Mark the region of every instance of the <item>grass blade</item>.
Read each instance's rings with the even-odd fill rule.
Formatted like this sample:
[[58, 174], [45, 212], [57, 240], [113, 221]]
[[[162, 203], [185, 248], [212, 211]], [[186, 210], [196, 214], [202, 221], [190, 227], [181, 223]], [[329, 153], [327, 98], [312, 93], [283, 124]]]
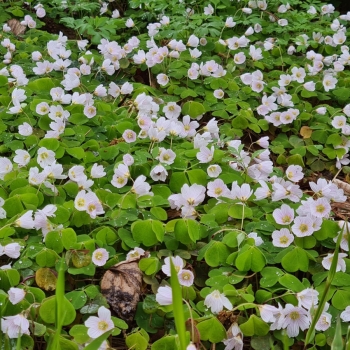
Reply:
[[186, 335], [185, 323], [185, 319], [183, 309], [182, 294], [182, 290], [179, 283], [177, 273], [173, 263], [172, 259], [170, 259], [171, 273], [171, 278], [170, 278], [172, 290], [173, 300], [173, 310], [175, 321], [176, 330], [179, 337], [180, 345], [180, 350], [185, 350], [187, 346]]
[[84, 346], [84, 350], [98, 350], [103, 342], [104, 341], [110, 336], [113, 331], [113, 329], [111, 330], [106, 332], [101, 335], [97, 338], [93, 340], [90, 344], [85, 347]]
[[65, 294], [64, 296], [65, 288], [65, 261], [63, 257], [59, 263], [58, 271], [58, 275], [56, 287], [56, 294], [55, 292], [56, 300], [56, 318], [55, 322], [56, 330], [54, 334], [50, 339], [49, 344], [49, 348], [53, 350], [60, 350], [60, 345], [59, 341], [63, 323], [64, 317], [65, 317], [64, 302]]
[[309, 328], [305, 338], [304, 349], [306, 349], [306, 347], [314, 337], [316, 325], [323, 311], [326, 302], [326, 298], [330, 287], [335, 275], [337, 266], [338, 258], [340, 243], [342, 238], [345, 225], [344, 225], [337, 239], [336, 245], [332, 262], [326, 281], [324, 289], [321, 296], [320, 301], [317, 307], [316, 312], [313, 318], [310, 328]]
[[338, 316], [335, 332], [334, 338], [331, 345], [331, 350], [343, 350], [343, 343], [341, 326], [341, 322], [339, 317]]

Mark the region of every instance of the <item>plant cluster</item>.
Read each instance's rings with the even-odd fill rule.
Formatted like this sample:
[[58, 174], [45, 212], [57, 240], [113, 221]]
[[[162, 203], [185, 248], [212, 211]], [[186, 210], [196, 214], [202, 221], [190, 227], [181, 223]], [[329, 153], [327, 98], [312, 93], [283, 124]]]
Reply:
[[[33, 349], [38, 338], [44, 338], [50, 349], [112, 349], [114, 339], [123, 339], [128, 349], [211, 349], [243, 349], [245, 343], [255, 349], [285, 349], [294, 346], [316, 349], [343, 349], [350, 319], [349, 228], [345, 216], [337, 210], [347, 202], [346, 193], [331, 178], [349, 172], [350, 123], [349, 42], [346, 29], [350, 14], [340, 15], [332, 5], [314, 1], [241, 0], [181, 1], [133, 1], [126, 2], [58, 1], [12, 1], [2, 5], [0, 43], [0, 306], [0, 348]], [[132, 319], [114, 314], [99, 285], [102, 273], [123, 261], [136, 263], [145, 284]], [[77, 31], [76, 40], [42, 31], [44, 17], [58, 20]]]

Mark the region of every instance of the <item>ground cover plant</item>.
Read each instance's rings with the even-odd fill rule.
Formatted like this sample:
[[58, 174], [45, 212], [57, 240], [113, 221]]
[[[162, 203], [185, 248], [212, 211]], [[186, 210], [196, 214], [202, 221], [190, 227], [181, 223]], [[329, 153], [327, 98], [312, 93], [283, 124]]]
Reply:
[[349, 349], [350, 303], [348, 201], [350, 113], [350, 56], [347, 30], [350, 14], [339, 14], [332, 5], [314, 1], [240, 0], [184, 1], [52, 1], [9, 1], [1, 4], [0, 74], [0, 349], [111, 349], [121, 346], [126, 349]]

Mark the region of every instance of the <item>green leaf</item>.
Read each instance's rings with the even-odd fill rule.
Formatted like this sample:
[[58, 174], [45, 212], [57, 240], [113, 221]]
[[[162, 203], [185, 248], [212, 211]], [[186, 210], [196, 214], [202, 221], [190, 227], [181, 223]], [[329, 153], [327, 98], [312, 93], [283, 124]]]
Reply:
[[36, 263], [41, 267], [50, 267], [55, 266], [56, 261], [60, 258], [59, 257], [55, 251], [50, 249], [44, 248], [36, 256]]
[[270, 326], [258, 317], [254, 314], [250, 316], [248, 321], [242, 324], [240, 324], [240, 328], [244, 336], [254, 336], [252, 335], [259, 336], [263, 336], [267, 334], [269, 332]]
[[188, 227], [187, 223], [185, 219], [180, 219], [176, 221], [174, 228], [174, 233], [176, 240], [186, 245], [191, 244], [192, 242], [192, 240], [189, 235], [188, 231]]
[[96, 267], [94, 264], [90, 263], [89, 265], [79, 268], [70, 268], [69, 267], [68, 272], [73, 275], [77, 275], [81, 274], [89, 276], [94, 276], [96, 272]]
[[109, 245], [113, 245], [118, 239], [116, 232], [109, 227], [105, 226], [100, 228], [96, 235], [96, 239], [103, 242], [104, 244]]
[[55, 151], [59, 148], [60, 144], [58, 140], [54, 138], [43, 138], [45, 139], [41, 139], [38, 145], [40, 147], [44, 147], [50, 150]]
[[212, 343], [216, 343], [220, 342], [224, 339], [226, 338], [226, 331], [224, 327], [218, 320], [216, 317], [213, 317], [209, 319], [201, 322], [197, 324], [197, 328], [200, 334], [200, 339], [203, 340], [208, 340]]
[[73, 147], [71, 148], [67, 148], [66, 151], [68, 154], [75, 158], [79, 159], [83, 159], [85, 154], [85, 152], [83, 148], [81, 147]]
[[339, 310], [344, 310], [349, 304], [350, 306], [350, 291], [344, 290], [337, 290], [334, 295], [332, 299], [332, 305]]
[[246, 271], [251, 270], [254, 272], [258, 272], [262, 270], [266, 264], [266, 259], [263, 253], [255, 246], [245, 245], [239, 252], [237, 258], [235, 262], [237, 269], [241, 271]]
[[246, 129], [248, 127], [249, 123], [247, 119], [243, 116], [239, 116], [241, 115], [238, 116], [232, 120], [232, 125], [234, 128], [241, 129]]
[[288, 165], [298, 165], [302, 167], [306, 166], [304, 164], [304, 162], [302, 156], [300, 154], [296, 154], [287, 158], [287, 161]]
[[191, 185], [195, 184], [207, 186], [207, 173], [200, 169], [195, 169], [193, 170], [186, 171]]
[[170, 336], [166, 336], [159, 339], [154, 342], [151, 347], [151, 350], [172, 350], [177, 349], [176, 338], [175, 336], [171, 335]]
[[131, 230], [133, 237], [135, 241], [141, 243], [147, 247], [153, 246], [157, 244], [158, 243], [158, 239], [155, 233], [152, 228], [152, 220], [146, 220], [142, 221], [138, 221], [134, 222], [131, 226]]
[[301, 283], [299, 279], [293, 275], [289, 274], [285, 274], [278, 279], [278, 281], [281, 285], [294, 292], [300, 292], [305, 289], [305, 286]]
[[275, 267], [265, 267], [261, 272], [262, 277], [260, 280], [260, 285], [265, 288], [274, 286], [279, 280], [280, 277], [283, 276], [283, 271]]
[[196, 243], [197, 239], [198, 241], [200, 237], [200, 225], [197, 221], [189, 219], [186, 220], [186, 221], [188, 228], [188, 232], [189, 236], [194, 243]]
[[205, 108], [201, 103], [194, 101], [187, 101], [182, 107], [182, 114], [184, 115], [188, 115], [192, 118], [196, 118], [201, 115], [205, 113]]
[[325, 219], [324, 219], [321, 226], [321, 229], [313, 233], [313, 235], [316, 239], [320, 241], [324, 240], [328, 238], [335, 238], [340, 230], [340, 228], [337, 222], [331, 220]]
[[1, 289], [5, 290], [6, 291], [12, 287], [14, 287], [18, 285], [20, 281], [20, 275], [18, 271], [14, 269], [9, 269], [5, 270], [0, 270]]
[[145, 258], [140, 260], [139, 265], [140, 269], [148, 275], [152, 275], [159, 271], [160, 267], [159, 259], [155, 257], [148, 257], [150, 258]]
[[24, 211], [24, 208], [20, 200], [20, 196], [16, 195], [5, 200], [5, 202], [3, 206], [3, 209], [6, 211], [7, 217], [13, 217], [18, 214]]
[[110, 160], [115, 159], [115, 158], [119, 153], [119, 149], [118, 145], [113, 145], [105, 148], [101, 148], [99, 152], [102, 159], [105, 160]]
[[154, 207], [150, 209], [151, 214], [155, 216], [158, 220], [167, 220], [168, 216], [166, 211], [162, 208], [158, 207]]
[[299, 247], [295, 247], [294, 249], [289, 252], [282, 258], [281, 262], [284, 269], [289, 272], [295, 272], [299, 270], [306, 272], [308, 271], [309, 262], [309, 258], [308, 255], [305, 250]]
[[65, 296], [67, 299], [73, 306], [76, 310], [79, 309], [85, 305], [87, 301], [87, 295], [82, 291], [71, 291], [73, 292], [66, 293]]
[[175, 193], [180, 193], [181, 191], [181, 189], [184, 184], [189, 184], [186, 176], [185, 173], [181, 172], [173, 172], [170, 178], [169, 184], [169, 188]]
[[215, 218], [215, 220], [218, 224], [222, 224], [227, 222], [228, 216], [228, 211], [229, 205], [224, 203], [220, 203], [216, 205], [211, 209], [210, 209], [208, 213], [211, 214], [213, 214]]
[[76, 342], [82, 344], [87, 342], [90, 338], [87, 334], [87, 332], [88, 328], [86, 326], [78, 324], [76, 324], [70, 329], [69, 334], [73, 337]]
[[240, 204], [234, 204], [230, 206], [228, 210], [228, 215], [236, 219], [248, 218], [252, 218], [253, 217], [253, 213], [251, 209], [247, 206]]
[[[56, 319], [56, 296], [52, 296], [44, 300], [41, 305], [39, 309], [39, 313], [44, 322], [51, 324], [54, 324]], [[70, 325], [74, 320], [76, 316], [76, 312], [72, 304], [68, 301], [66, 297], [64, 297], [63, 300], [63, 304], [62, 306], [64, 310], [64, 316], [62, 321], [62, 325]]]
[[16, 232], [14, 228], [12, 227], [6, 226], [0, 229], [0, 238], [4, 238], [8, 237], [12, 235]]
[[148, 341], [141, 332], [136, 332], [131, 334], [126, 337], [125, 342], [128, 348], [129, 348], [137, 350], [146, 350], [148, 346]]
[[75, 231], [71, 228], [66, 228], [61, 231], [61, 237], [64, 248], [67, 250], [76, 248], [77, 241], [77, 237]]
[[58, 254], [60, 254], [63, 250], [62, 238], [61, 238], [60, 234], [56, 231], [52, 231], [48, 233], [45, 238], [45, 243], [46, 247], [51, 249], [54, 251]]
[[51, 78], [38, 78], [40, 79], [36, 79], [28, 83], [27, 87], [31, 90], [35, 91], [36, 92], [42, 92], [40, 93], [46, 92], [48, 93], [55, 85]]
[[208, 265], [212, 267], [216, 267], [220, 265], [225, 263], [227, 258], [230, 253], [229, 249], [227, 247], [224, 243], [217, 241], [211, 241], [208, 248], [204, 254], [205, 260]]

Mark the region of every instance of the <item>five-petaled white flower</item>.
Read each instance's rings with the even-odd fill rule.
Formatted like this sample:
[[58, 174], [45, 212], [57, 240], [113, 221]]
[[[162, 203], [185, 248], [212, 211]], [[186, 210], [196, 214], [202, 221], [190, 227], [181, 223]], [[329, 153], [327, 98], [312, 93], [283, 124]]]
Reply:
[[87, 332], [90, 337], [94, 339], [97, 338], [104, 333], [114, 328], [114, 326], [113, 322], [111, 318], [111, 312], [106, 307], [102, 306], [98, 309], [98, 317], [94, 316], [90, 316], [85, 322], [85, 326], [88, 327], [88, 332]]

